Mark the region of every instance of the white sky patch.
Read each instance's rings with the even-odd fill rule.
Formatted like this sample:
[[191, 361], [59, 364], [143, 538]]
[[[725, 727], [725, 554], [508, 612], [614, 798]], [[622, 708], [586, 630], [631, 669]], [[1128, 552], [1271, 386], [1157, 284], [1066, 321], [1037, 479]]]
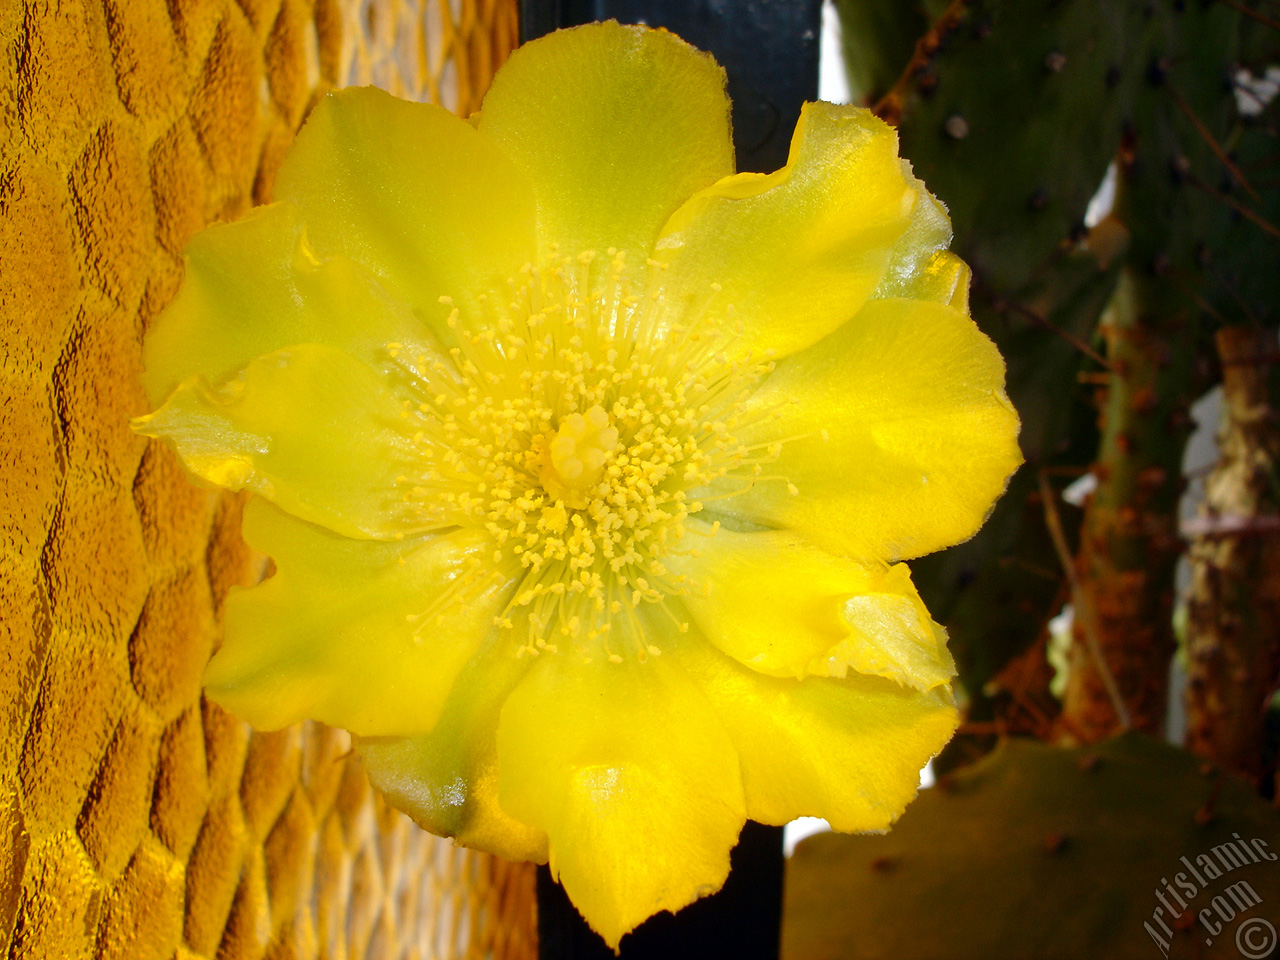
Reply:
[[1280, 66], [1273, 66], [1267, 68], [1264, 74], [1259, 77], [1253, 75], [1249, 70], [1241, 68], [1235, 73], [1235, 97], [1239, 113], [1244, 116], [1255, 116], [1261, 113], [1280, 91]]
[[834, 3], [830, 0], [823, 3], [819, 53], [819, 99], [831, 103], [842, 104], [850, 102], [851, 95], [843, 61], [841, 27]]
[[801, 840], [818, 833], [829, 832], [831, 828], [828, 822], [824, 819], [812, 817], [803, 817], [792, 821], [784, 827], [784, 856], [790, 858], [793, 854], [796, 846]]
[[[812, 817], [803, 817], [788, 823], [784, 828], [784, 856], [791, 857], [798, 843], [809, 836], [831, 830], [829, 823], [824, 819]], [[935, 785], [936, 779], [933, 769], [933, 762], [931, 759], [921, 771], [919, 785], [922, 790]]]
[[1087, 497], [1096, 490], [1098, 483], [1096, 475], [1088, 471], [1063, 489], [1061, 496], [1065, 502], [1076, 507], [1083, 507]]
[[1088, 204], [1083, 220], [1085, 227], [1091, 229], [1096, 226], [1110, 214], [1115, 204], [1118, 175], [1118, 169], [1116, 164], [1113, 160], [1108, 166], [1098, 190]]
[[1065, 697], [1069, 674], [1070, 659], [1069, 652], [1073, 641], [1074, 607], [1068, 602], [1060, 613], [1049, 621], [1048, 626], [1049, 638], [1046, 651], [1046, 658], [1055, 673], [1049, 685], [1050, 693], [1060, 701]]

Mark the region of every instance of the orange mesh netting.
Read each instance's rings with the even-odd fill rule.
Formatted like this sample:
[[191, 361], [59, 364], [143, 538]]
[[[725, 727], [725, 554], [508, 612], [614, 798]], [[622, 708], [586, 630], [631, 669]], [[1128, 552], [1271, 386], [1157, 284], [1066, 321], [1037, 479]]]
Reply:
[[178, 288], [182, 247], [191, 234], [215, 219], [235, 217], [267, 194], [274, 170], [311, 103], [331, 86], [369, 82], [468, 112], [476, 107], [491, 74], [516, 41], [515, 0], [33, 0], [0, 4], [0, 115], [0, 463], [0, 956], [27, 958], [325, 958], [532, 957], [534, 950], [533, 869], [472, 854], [420, 831], [374, 797], [342, 734], [315, 724], [261, 736], [200, 698], [200, 675], [218, 637], [218, 610], [230, 584], [251, 581], [261, 570], [238, 536], [240, 500], [194, 488], [165, 449], [132, 436], [126, 421], [146, 408], [139, 382], [141, 333]]

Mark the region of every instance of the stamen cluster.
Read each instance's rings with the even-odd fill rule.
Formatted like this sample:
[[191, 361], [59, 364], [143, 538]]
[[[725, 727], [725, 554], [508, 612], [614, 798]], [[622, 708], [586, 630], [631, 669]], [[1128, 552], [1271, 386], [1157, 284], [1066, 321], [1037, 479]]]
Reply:
[[[421, 529], [483, 528], [492, 538], [494, 565], [467, 575], [473, 581], [516, 569], [516, 585], [498, 623], [508, 629], [525, 619], [529, 640], [521, 652], [556, 651], [564, 641], [587, 657], [657, 654], [638, 622], [648, 604], [681, 622], [679, 609], [666, 601], [694, 587], [666, 569], [663, 558], [688, 548], [686, 519], [702, 510], [709, 486], [726, 477], [741, 477], [740, 491], [760, 479], [761, 465], [777, 456], [780, 443], [750, 449], [733, 438], [745, 419], [744, 401], [773, 364], [733, 353], [732, 308], [719, 303], [716, 285], [689, 315], [670, 317], [659, 298], [636, 290], [623, 255], [610, 249], [607, 259], [590, 252], [522, 271], [506, 303], [481, 302], [482, 318], [466, 317], [448, 300], [450, 344], [429, 350], [388, 344], [404, 395], [402, 416], [410, 430], [414, 469], [400, 477], [403, 502]], [[660, 264], [647, 264], [646, 285], [660, 272]]]

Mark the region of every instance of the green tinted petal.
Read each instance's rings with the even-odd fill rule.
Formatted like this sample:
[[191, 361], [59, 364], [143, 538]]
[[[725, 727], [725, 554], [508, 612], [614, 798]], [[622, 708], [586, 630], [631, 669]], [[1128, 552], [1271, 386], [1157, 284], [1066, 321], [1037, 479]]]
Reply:
[[227, 602], [224, 643], [209, 665], [205, 680], [209, 697], [260, 729], [273, 729], [310, 717], [363, 734], [409, 734], [433, 729], [457, 675], [494, 632], [493, 619], [504, 606], [509, 587], [488, 564], [491, 548], [485, 535], [461, 530], [392, 542], [350, 539], [297, 519], [255, 497], [245, 512], [244, 535], [249, 543], [275, 560], [275, 574], [262, 585], [233, 592]]
[[524, 677], [532, 663], [529, 657], [517, 657], [507, 636], [492, 634], [458, 678], [435, 727], [423, 735], [401, 739], [359, 739], [356, 744], [372, 783], [397, 807], [430, 832], [509, 859], [547, 862], [547, 838], [543, 830], [514, 819], [498, 803], [497, 747], [496, 742], [500, 710], [512, 688]]
[[214, 225], [196, 235], [185, 250], [186, 276], [177, 296], [153, 323], [144, 343], [144, 384], [153, 405], [160, 405], [181, 382], [196, 374], [217, 385], [257, 357], [295, 344], [316, 343], [335, 347], [369, 363], [384, 354], [387, 342], [418, 343], [428, 336], [423, 324], [404, 304], [390, 296], [368, 270], [343, 257], [319, 257], [308, 243], [296, 208], [284, 203], [259, 208], [235, 223]]
[[197, 376], [187, 381], [154, 413], [133, 421], [137, 432], [171, 442], [189, 471], [228, 490], [248, 489], [260, 494], [294, 515], [349, 536], [389, 539], [415, 529], [396, 479], [413, 466], [413, 450], [401, 430], [401, 404], [388, 388], [386, 376], [343, 352], [327, 346], [306, 344], [268, 354], [253, 361], [236, 377], [214, 388]]
[[904, 178], [919, 197], [906, 228], [895, 245], [885, 273], [871, 298], [904, 298], [930, 300], [953, 305], [962, 310], [967, 310], [968, 267], [962, 261], [945, 250], [952, 238], [951, 224], [946, 209], [911, 172], [909, 164], [902, 160]]
[[537, 196], [540, 252], [544, 258], [555, 244], [566, 255], [615, 247], [643, 259], [666, 218], [692, 193], [734, 171], [724, 73], [712, 58], [668, 33], [608, 21], [554, 33], [520, 47], [498, 73], [484, 101], [479, 127], [528, 173]]
[[462, 308], [474, 304], [478, 295], [505, 290], [505, 283], [535, 257], [533, 195], [526, 176], [495, 145], [462, 120], [437, 106], [400, 100], [376, 88], [348, 88], [325, 97], [310, 115], [276, 176], [274, 197], [295, 203], [307, 225], [309, 239], [321, 254], [341, 254], [363, 264], [437, 327], [448, 312], [439, 297], [452, 296]]
[[692, 317], [705, 307], [722, 318], [737, 350], [786, 354], [812, 344], [852, 316], [881, 282], [921, 195], [905, 177], [894, 130], [864, 109], [813, 102], [805, 105], [793, 139], [788, 165], [771, 175], [741, 174], [721, 181], [692, 197], [665, 225], [653, 256], [667, 266], [660, 280], [665, 310]]

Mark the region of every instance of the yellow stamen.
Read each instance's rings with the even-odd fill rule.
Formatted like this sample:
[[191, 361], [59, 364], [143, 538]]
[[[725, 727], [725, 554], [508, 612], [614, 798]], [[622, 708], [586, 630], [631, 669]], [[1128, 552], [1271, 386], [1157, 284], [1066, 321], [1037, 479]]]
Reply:
[[583, 413], [574, 412], [562, 420], [556, 433], [545, 445], [540, 476], [544, 490], [554, 499], [576, 509], [585, 509], [589, 502], [587, 493], [601, 481], [606, 460], [618, 446], [618, 429], [611, 425], [609, 416], [598, 403]]
[[[689, 582], [668, 572], [661, 559], [680, 550], [687, 518], [729, 488], [747, 489], [766, 462], [776, 459], [782, 442], [747, 448], [733, 438], [743, 421], [744, 399], [773, 368], [770, 360], [732, 358], [732, 307], [709, 298], [689, 314], [672, 318], [667, 307], [634, 292], [624, 255], [613, 251], [607, 259], [587, 250], [542, 268], [525, 267], [510, 283], [510, 296], [487, 299], [481, 318], [450, 316], [454, 342], [432, 356], [388, 344], [387, 354], [404, 392], [411, 451], [399, 488], [407, 506], [419, 516], [422, 530], [477, 526], [492, 535], [495, 562], [508, 565], [515, 585], [496, 623], [507, 630], [522, 625], [531, 635], [521, 654], [576, 651], [578, 656], [616, 658], [622, 651], [640, 659], [657, 653], [641, 623], [640, 608], [655, 604], [680, 628], [685, 613], [667, 600], [690, 592]], [[556, 635], [574, 642], [557, 646]]]

